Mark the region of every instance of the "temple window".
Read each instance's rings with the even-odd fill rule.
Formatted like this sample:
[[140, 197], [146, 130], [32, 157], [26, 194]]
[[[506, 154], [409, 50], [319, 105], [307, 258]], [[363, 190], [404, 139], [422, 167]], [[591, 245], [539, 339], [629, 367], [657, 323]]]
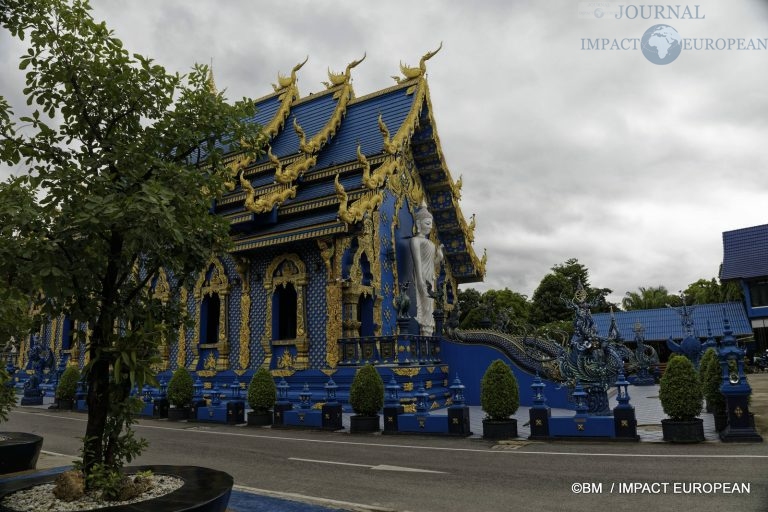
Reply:
[[62, 325], [62, 341], [61, 350], [68, 350], [72, 348], [72, 344], [74, 333], [74, 323], [69, 316], [65, 316]]
[[279, 368], [278, 360], [285, 357], [286, 352], [291, 354], [291, 367], [298, 369], [306, 369], [309, 365], [309, 340], [306, 328], [306, 289], [308, 282], [308, 275], [305, 263], [297, 254], [290, 253], [278, 256], [268, 265], [263, 283], [269, 297], [265, 332], [262, 337], [262, 346], [270, 368]]
[[[193, 346], [193, 358], [191, 369], [202, 370], [207, 361], [214, 360], [216, 370], [223, 370], [228, 367], [229, 347], [226, 318], [228, 317], [228, 299], [230, 291], [230, 284], [221, 260], [214, 259], [208, 267], [205, 273], [201, 274], [195, 287], [195, 298], [199, 306], [196, 317], [196, 326], [195, 330], [196, 342]], [[206, 366], [204, 370], [211, 370]]]
[[768, 307], [768, 280], [759, 280], [757, 281], [753, 281], [748, 283], [751, 302], [751, 307]]
[[374, 300], [372, 296], [363, 294], [359, 298], [357, 311], [358, 317], [357, 319], [360, 324], [359, 332], [359, 336], [375, 336], [374, 311]]
[[296, 291], [292, 283], [286, 283], [277, 287], [273, 296], [273, 307], [276, 313], [275, 318], [276, 326], [274, 339], [279, 340], [287, 340], [296, 338], [297, 317], [297, 296]]
[[220, 301], [218, 293], [213, 293], [209, 296], [204, 297], [201, 306], [201, 343], [215, 343], [218, 341], [220, 306]]

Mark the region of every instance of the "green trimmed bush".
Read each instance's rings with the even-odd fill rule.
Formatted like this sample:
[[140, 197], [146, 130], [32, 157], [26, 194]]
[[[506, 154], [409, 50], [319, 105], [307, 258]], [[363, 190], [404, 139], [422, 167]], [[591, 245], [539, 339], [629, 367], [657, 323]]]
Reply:
[[382, 380], [375, 368], [371, 365], [366, 365], [358, 370], [352, 382], [349, 397], [350, 403], [354, 411], [357, 415], [368, 416], [376, 416], [382, 408], [384, 403], [384, 385]]
[[480, 396], [481, 406], [490, 420], [497, 421], [506, 420], [519, 409], [519, 389], [517, 381], [509, 366], [498, 358], [489, 365], [481, 381], [481, 392]]
[[77, 386], [80, 379], [80, 372], [77, 366], [73, 365], [68, 365], [60, 377], [55, 394], [56, 399], [61, 400], [74, 400], [77, 390]]
[[673, 421], [690, 421], [698, 417], [702, 410], [703, 393], [699, 376], [690, 360], [684, 356], [676, 355], [669, 359], [665, 372], [660, 382], [659, 397], [664, 411]]
[[249, 384], [247, 396], [248, 403], [253, 410], [257, 412], [266, 412], [274, 406], [276, 399], [276, 386], [270, 372], [264, 368], [259, 368], [254, 374]]
[[721, 370], [715, 349], [710, 347], [704, 354], [700, 367], [700, 375], [702, 386], [703, 395], [712, 413], [725, 413], [725, 398], [720, 391], [721, 381], [722, 383]]
[[183, 367], [179, 367], [174, 373], [168, 385], [167, 394], [168, 399], [171, 405], [178, 407], [187, 407], [192, 401], [194, 393], [193, 380], [188, 370]]

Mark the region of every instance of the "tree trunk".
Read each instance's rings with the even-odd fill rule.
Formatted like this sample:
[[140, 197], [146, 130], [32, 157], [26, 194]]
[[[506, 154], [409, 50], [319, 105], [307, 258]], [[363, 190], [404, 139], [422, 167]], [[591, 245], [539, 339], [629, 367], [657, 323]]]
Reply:
[[[88, 393], [87, 397], [88, 411], [88, 419], [85, 436], [83, 455], [84, 470], [87, 475], [91, 474], [94, 465], [103, 461], [103, 437], [106, 426], [109, 402], [109, 360], [102, 356], [97, 358], [97, 350], [99, 343], [94, 343], [98, 340], [93, 339], [90, 349], [90, 357], [94, 363], [88, 377]], [[97, 334], [95, 337], [101, 338]]]

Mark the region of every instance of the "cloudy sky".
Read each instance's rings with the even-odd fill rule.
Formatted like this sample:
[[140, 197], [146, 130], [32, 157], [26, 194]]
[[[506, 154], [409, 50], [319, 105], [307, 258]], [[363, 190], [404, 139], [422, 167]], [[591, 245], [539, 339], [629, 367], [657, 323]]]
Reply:
[[[508, 288], [530, 295], [552, 266], [574, 257], [589, 268], [592, 285], [614, 289], [613, 301], [640, 287], [664, 285], [673, 293], [698, 279], [716, 277], [722, 258], [722, 231], [768, 223], [765, 206], [768, 195], [768, 50], [737, 50], [739, 39], [768, 41], [768, 2], [753, 0], [700, 0], [688, 6], [694, 19], [642, 19], [628, 2], [435, 0], [371, 2], [338, 0], [130, 0], [93, 0], [96, 19], [104, 19], [129, 50], [148, 55], [172, 71], [186, 72], [194, 62], [213, 63], [217, 86], [233, 98], [268, 95], [277, 76], [309, 56], [309, 61], [298, 74], [302, 95], [322, 90], [328, 67], [337, 72], [366, 52], [367, 60], [352, 71], [358, 97], [392, 85], [401, 61], [414, 66], [423, 54], [443, 43], [443, 50], [428, 63], [428, 75], [439, 135], [448, 165], [455, 179], [463, 175], [462, 208], [466, 217], [477, 214], [476, 251], [488, 251], [487, 278], [477, 289]], [[654, 24], [668, 24], [691, 43], [673, 63], [653, 65], [640, 51], [640, 39]], [[18, 107], [24, 78], [16, 69], [22, 47], [5, 33], [0, 34], [0, 93]], [[703, 50], [706, 38], [738, 41], [729, 50]], [[628, 50], [592, 50], [595, 39], [615, 41]]]

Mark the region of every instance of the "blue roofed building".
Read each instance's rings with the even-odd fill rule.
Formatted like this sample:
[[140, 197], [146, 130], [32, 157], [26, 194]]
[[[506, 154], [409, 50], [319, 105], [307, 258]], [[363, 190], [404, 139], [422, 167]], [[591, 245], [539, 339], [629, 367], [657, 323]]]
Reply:
[[[631, 343], [635, 338], [637, 330], [642, 328], [645, 342], [655, 348], [662, 362], [666, 362], [671, 353], [666, 342], [670, 337], [677, 343], [685, 338], [686, 332], [678, 308], [666, 307], [657, 309], [618, 311], [611, 313], [597, 313], [592, 315], [599, 336], [607, 337], [611, 322], [611, 314], [615, 317], [617, 329], [622, 340]], [[724, 319], [727, 319], [736, 339], [749, 340], [753, 334], [751, 326], [743, 306], [740, 302], [725, 302], [727, 303], [703, 304], [688, 306], [694, 336], [706, 341], [710, 336], [718, 340], [723, 337]]]
[[[257, 111], [252, 120], [260, 125], [267, 139], [263, 154], [257, 158], [231, 153], [223, 157], [233, 173], [229, 192], [214, 203], [212, 211], [230, 221], [232, 242], [230, 253], [213, 259], [199, 274], [195, 286], [174, 290], [172, 276], [163, 274], [151, 285], [160, 300], [181, 300], [191, 320], [161, 346], [160, 378], [168, 378], [171, 372], [183, 366], [209, 381], [244, 384], [260, 366], [289, 379], [295, 372], [311, 372], [300, 380], [322, 388], [344, 358], [354, 362], [393, 362], [397, 356], [398, 310], [395, 304], [404, 283], [413, 280], [410, 241], [416, 234], [415, 213], [425, 207], [434, 219], [429, 236], [435, 247], [442, 245], [443, 259], [435, 269], [445, 311], [450, 311], [458, 299], [458, 285], [483, 280], [486, 256], [478, 257], [473, 248], [474, 217], [468, 220], [460, 210], [461, 181], [453, 178], [443, 157], [426, 76], [426, 61], [437, 52], [429, 52], [414, 68], [401, 64], [401, 75], [391, 87], [358, 97], [352, 86], [352, 73], [364, 58], [350, 63], [342, 73], [330, 72], [323, 91], [301, 96], [296, 80], [303, 63], [296, 65], [288, 75], [279, 75], [272, 92], [256, 101]], [[84, 341], [69, 342], [73, 328], [65, 319], [56, 319], [36, 335], [60, 357], [87, 364]], [[338, 340], [363, 337], [382, 340], [354, 347], [353, 353], [343, 353]], [[22, 347], [18, 365], [25, 368], [30, 339]], [[416, 299], [410, 286], [411, 317], [416, 315]], [[419, 337], [419, 324], [411, 320], [410, 333]], [[434, 380], [434, 388], [449, 385], [442, 377]]]
[[719, 277], [721, 281], [734, 281], [739, 283], [743, 292], [746, 311], [755, 335], [755, 349], [760, 354], [768, 348], [768, 224], [723, 232], [723, 260]]

